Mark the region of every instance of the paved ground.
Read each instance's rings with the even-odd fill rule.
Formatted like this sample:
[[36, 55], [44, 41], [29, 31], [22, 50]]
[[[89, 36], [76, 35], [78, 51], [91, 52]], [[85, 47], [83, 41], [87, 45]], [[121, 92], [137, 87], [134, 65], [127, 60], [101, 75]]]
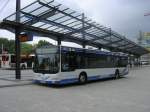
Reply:
[[22, 70], [22, 71], [21, 74], [22, 72], [22, 77], [21, 78], [23, 79], [19, 80], [16, 80], [15, 77], [15, 71], [13, 70], [0, 70], [0, 88], [8, 87], [17, 86], [28, 85], [32, 83], [33, 74], [34, 74], [32, 70]]
[[0, 88], [0, 112], [150, 112], [150, 67], [146, 67], [142, 68], [137, 68], [131, 71], [129, 75], [125, 78], [124, 78], [117, 80], [113, 80], [101, 81], [88, 84], [82, 86], [76, 85], [69, 86], [58, 88], [50, 87], [35, 85], [16, 86], [12, 87]]
[[[0, 79], [4, 79], [13, 80], [11, 81], [15, 80], [15, 71], [13, 70], [4, 70], [0, 69]], [[33, 76], [33, 71], [31, 70], [23, 70], [21, 71], [22, 75], [22, 80], [31, 80]]]

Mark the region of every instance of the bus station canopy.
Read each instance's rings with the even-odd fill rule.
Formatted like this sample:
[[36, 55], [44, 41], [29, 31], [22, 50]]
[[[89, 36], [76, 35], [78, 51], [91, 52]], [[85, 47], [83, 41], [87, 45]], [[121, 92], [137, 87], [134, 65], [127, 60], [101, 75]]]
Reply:
[[4, 19], [0, 24], [0, 27], [8, 30], [14, 32], [16, 27], [20, 27], [23, 31], [31, 32], [35, 35], [40, 36], [46, 36], [55, 40], [59, 40], [73, 42], [83, 45], [83, 44], [92, 46], [100, 48], [105, 48], [114, 51], [122, 52], [139, 56], [149, 53], [149, 51], [143, 47], [138, 45], [130, 40], [114, 31], [110, 28], [108, 28], [97, 23], [93, 21], [87, 17], [82, 13], [79, 13], [63, 5], [58, 3], [53, 0], [36, 0], [36, 1], [21, 9], [20, 12], [20, 22], [16, 22], [16, 13], [13, 14]]

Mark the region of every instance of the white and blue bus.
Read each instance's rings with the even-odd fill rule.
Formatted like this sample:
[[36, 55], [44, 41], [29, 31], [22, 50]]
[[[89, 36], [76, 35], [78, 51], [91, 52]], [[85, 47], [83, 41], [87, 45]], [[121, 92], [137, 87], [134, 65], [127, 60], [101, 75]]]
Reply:
[[58, 85], [78, 82], [82, 84], [86, 83], [88, 81], [92, 80], [96, 80], [106, 78], [118, 78], [128, 74], [129, 70], [128, 69], [128, 56], [122, 53], [106, 52], [98, 50], [92, 50], [80, 48], [76, 48], [60, 46], [52, 46], [48, 47], [45, 47], [36, 49], [35, 56], [34, 68], [33, 69], [35, 73], [35, 75], [33, 81], [36, 83], [54, 84], [58, 84]]

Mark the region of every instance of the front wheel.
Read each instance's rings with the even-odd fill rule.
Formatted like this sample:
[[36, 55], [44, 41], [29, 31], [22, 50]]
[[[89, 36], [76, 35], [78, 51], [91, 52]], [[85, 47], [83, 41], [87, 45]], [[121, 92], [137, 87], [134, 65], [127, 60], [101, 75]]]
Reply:
[[87, 81], [87, 75], [85, 73], [81, 73], [79, 76], [79, 83], [81, 84], [85, 84]]

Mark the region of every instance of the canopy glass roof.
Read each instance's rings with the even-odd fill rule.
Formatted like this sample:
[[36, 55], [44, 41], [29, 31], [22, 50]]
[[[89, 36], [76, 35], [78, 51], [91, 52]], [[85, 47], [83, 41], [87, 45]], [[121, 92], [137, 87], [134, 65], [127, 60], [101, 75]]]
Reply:
[[[144, 48], [140, 46], [121, 35], [114, 31], [109, 28], [103, 26], [93, 21], [87, 17], [83, 16], [85, 15], [81, 13], [79, 13], [63, 5], [58, 3], [53, 0], [38, 0], [34, 2], [25, 7], [20, 10], [20, 23], [23, 24], [34, 27], [39, 28], [43, 30], [49, 31], [57, 33], [62, 34], [63, 40], [71, 40], [77, 39], [80, 43], [81, 41], [86, 42], [87, 45], [91, 45], [100, 47], [101, 46], [107, 48], [112, 48], [118, 51], [123, 52], [139, 55], [145, 54], [149, 52]], [[6, 21], [16, 22], [16, 13], [12, 14], [3, 20]]]

